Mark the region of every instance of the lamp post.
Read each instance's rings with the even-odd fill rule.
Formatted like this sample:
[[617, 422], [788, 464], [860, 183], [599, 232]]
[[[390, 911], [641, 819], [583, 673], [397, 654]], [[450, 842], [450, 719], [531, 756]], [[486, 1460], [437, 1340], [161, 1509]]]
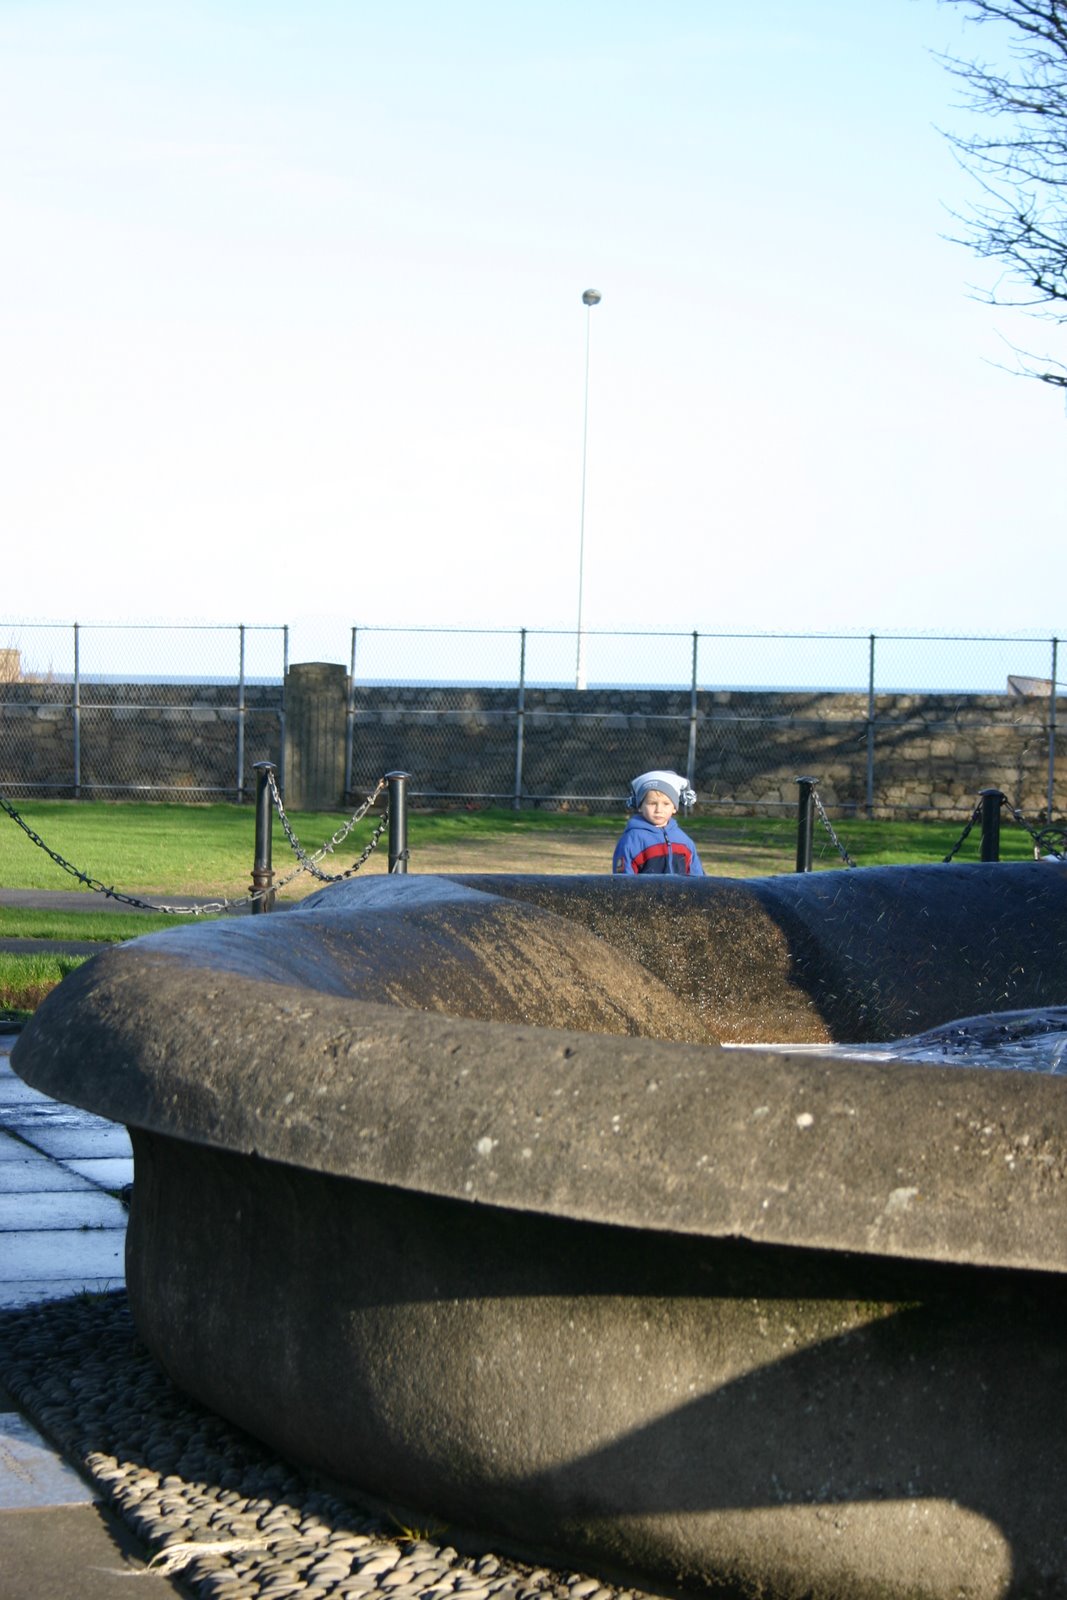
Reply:
[[586, 343], [583, 424], [583, 432], [578, 582], [576, 688], [580, 690], [586, 688], [585, 647], [585, 637], [583, 627], [584, 536], [588, 419], [589, 365], [591, 310], [602, 298], [600, 292], [594, 289], [587, 289], [582, 296], [582, 302], [587, 307], [586, 324]]

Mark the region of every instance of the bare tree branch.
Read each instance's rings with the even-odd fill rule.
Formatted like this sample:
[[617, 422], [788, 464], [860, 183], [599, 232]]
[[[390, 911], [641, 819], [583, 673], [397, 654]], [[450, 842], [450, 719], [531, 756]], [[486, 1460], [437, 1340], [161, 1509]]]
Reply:
[[[939, 57], [948, 72], [963, 85], [962, 108], [993, 125], [992, 132], [960, 135], [942, 130], [981, 193], [968, 212], [954, 215], [962, 230], [954, 239], [983, 259], [999, 261], [1006, 270], [994, 289], [983, 296], [991, 304], [1019, 307], [1058, 323], [1067, 321], [1067, 0], [942, 0], [965, 7], [968, 21], [978, 24], [994, 24], [1011, 29], [1009, 66], [1001, 68], [948, 56]], [[1048, 358], [1023, 357], [1027, 374], [1057, 387], [1067, 387], [1067, 379], [1058, 362], [1036, 371], [1034, 361]]]

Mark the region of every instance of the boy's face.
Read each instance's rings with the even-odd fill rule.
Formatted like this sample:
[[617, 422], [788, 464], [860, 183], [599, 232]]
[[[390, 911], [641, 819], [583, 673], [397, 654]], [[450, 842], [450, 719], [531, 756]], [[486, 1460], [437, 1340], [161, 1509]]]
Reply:
[[676, 807], [667, 795], [655, 789], [651, 789], [645, 792], [638, 809], [640, 814], [654, 826], [664, 827], [675, 813]]

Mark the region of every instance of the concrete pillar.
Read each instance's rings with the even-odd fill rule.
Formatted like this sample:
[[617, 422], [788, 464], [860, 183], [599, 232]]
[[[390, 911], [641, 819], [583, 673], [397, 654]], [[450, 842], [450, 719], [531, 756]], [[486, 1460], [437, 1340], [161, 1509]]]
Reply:
[[285, 679], [285, 803], [287, 810], [337, 810], [343, 807], [345, 782], [345, 735], [349, 677], [342, 664], [314, 662], [291, 665]]

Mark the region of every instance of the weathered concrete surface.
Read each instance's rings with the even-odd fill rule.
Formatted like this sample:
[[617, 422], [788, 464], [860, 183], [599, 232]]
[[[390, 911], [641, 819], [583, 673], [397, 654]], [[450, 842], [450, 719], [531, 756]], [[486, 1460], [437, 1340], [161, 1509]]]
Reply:
[[631, 955], [704, 1019], [706, 1034], [721, 1041], [873, 1041], [903, 1037], [971, 1012], [1032, 1007], [1062, 1001], [1067, 983], [1067, 865], [1037, 862], [993, 865], [955, 864], [784, 875], [752, 880], [656, 880], [506, 875], [457, 877], [459, 883], [547, 908]]
[[[29, 1025], [11, 1057], [16, 1070], [45, 1093], [81, 1104], [116, 1122], [311, 1170], [513, 1209], [651, 1229], [910, 1258], [1067, 1271], [1067, 1084], [1039, 1075], [744, 1052], [535, 1026], [487, 1023], [337, 996], [328, 987], [344, 968], [297, 912], [240, 924], [250, 935], [219, 940], [214, 927], [150, 936], [102, 954], [70, 976]], [[417, 949], [418, 918], [377, 909], [371, 922], [382, 953]], [[289, 948], [296, 975], [317, 985], [278, 982]], [[252, 977], [258, 929], [264, 928], [264, 976]]]
[[395, 1504], [500, 1534], [516, 1553], [568, 1561], [651, 1586], [730, 1594], [860, 1600], [877, 1596], [1051, 1596], [1065, 1593], [1063, 1455], [1067, 1408], [1064, 1288], [1007, 1275], [757, 1247], [515, 1213], [251, 1161], [134, 1131], [137, 1172], [128, 1279], [139, 1330], [179, 1384], [282, 1451]]
[[[889, 869], [700, 888], [588, 879], [373, 879], [330, 888], [287, 914], [152, 935], [101, 955], [65, 981], [22, 1035], [12, 1063], [36, 1087], [130, 1125], [137, 1163], [126, 1272], [139, 1329], [164, 1364], [193, 1393], [284, 1451], [385, 1498], [501, 1532], [519, 1546], [666, 1587], [795, 1597], [1067, 1595], [1067, 1481], [1061, 1467], [1067, 1390], [1067, 1097], [1064, 1080], [1033, 1074], [720, 1049], [708, 1041], [727, 1017], [740, 1035], [806, 1018], [809, 1035], [838, 1037], [850, 1017], [881, 1039], [991, 1007], [1064, 1004], [1067, 870], [1044, 863], [986, 868]], [[711, 998], [699, 1004], [701, 960]]]

